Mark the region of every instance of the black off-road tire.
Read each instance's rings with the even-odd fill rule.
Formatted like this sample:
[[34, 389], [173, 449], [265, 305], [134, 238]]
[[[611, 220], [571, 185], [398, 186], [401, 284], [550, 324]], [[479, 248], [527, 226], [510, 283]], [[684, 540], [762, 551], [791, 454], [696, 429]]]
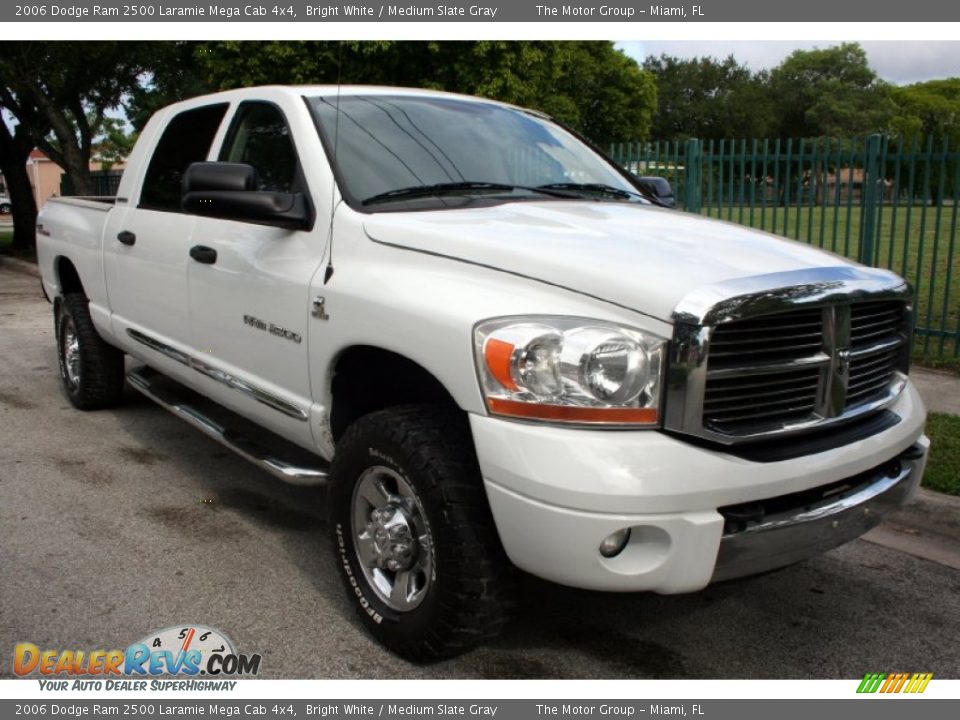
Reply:
[[[60, 373], [64, 391], [72, 404], [80, 410], [102, 409], [117, 405], [122, 399], [124, 387], [124, 353], [105, 342], [96, 331], [89, 313], [88, 300], [83, 293], [68, 293], [63, 295], [56, 307], [55, 325]], [[76, 338], [79, 362], [72, 371], [68, 371], [67, 344], [71, 335]]]
[[[338, 443], [331, 471], [330, 526], [339, 568], [348, 594], [370, 632], [384, 645], [402, 657], [419, 662], [429, 662], [461, 654], [499, 633], [508, 618], [514, 603], [517, 572], [506, 557], [496, 531], [483, 486], [466, 416], [461, 412], [430, 405], [410, 405], [371, 413], [350, 426]], [[417, 495], [432, 536], [434, 577], [418, 607], [405, 611], [394, 610], [379, 597], [364, 573], [356, 547], [353, 525], [354, 491], [362, 475], [371, 468], [386, 468], [398, 474]]]

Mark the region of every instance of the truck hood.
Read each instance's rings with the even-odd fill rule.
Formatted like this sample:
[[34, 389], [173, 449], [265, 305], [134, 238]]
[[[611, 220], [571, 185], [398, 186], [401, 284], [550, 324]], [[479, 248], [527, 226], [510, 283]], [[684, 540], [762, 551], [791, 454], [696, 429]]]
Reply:
[[850, 266], [854, 263], [811, 247], [739, 225], [660, 208], [614, 203], [549, 201], [509, 203], [491, 207], [374, 215], [364, 219], [364, 231], [374, 241], [481, 265], [542, 281], [611, 302], [669, 322], [674, 309], [684, 296], [702, 286], [750, 276], [828, 266]]

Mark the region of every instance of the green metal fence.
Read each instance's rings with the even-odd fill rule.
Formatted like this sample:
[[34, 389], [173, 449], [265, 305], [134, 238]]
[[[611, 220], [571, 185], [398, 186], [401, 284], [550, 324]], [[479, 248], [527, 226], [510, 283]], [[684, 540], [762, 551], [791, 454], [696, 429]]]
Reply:
[[917, 356], [934, 361], [956, 362], [960, 353], [960, 254], [957, 250], [960, 197], [960, 148], [952, 147], [946, 139], [873, 135], [861, 138], [834, 139], [742, 140], [618, 143], [610, 148], [612, 158], [638, 176], [662, 176], [670, 181], [681, 209], [762, 229], [801, 241], [873, 266], [893, 269], [910, 282], [915, 292]]

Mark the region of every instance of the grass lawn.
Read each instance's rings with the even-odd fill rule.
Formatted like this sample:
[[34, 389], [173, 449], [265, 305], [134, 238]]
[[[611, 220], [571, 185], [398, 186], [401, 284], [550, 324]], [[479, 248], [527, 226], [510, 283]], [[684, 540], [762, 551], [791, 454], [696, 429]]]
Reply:
[[[930, 336], [920, 337], [915, 344], [915, 358], [925, 365], [960, 371], [960, 344], [956, 339], [960, 331], [960, 255], [958, 205], [945, 205], [940, 207], [917, 205], [896, 207], [884, 205], [879, 214], [879, 241], [875, 247], [872, 265], [893, 270], [907, 279], [916, 291], [916, 326], [938, 333], [947, 333], [951, 337]], [[729, 206], [704, 208], [703, 214], [759, 228], [805, 242], [852, 259], [859, 259], [861, 214], [859, 206], [843, 207], [769, 207]]]
[[938, 413], [929, 413], [925, 429], [931, 440], [931, 451], [922, 486], [943, 493], [960, 496], [960, 416]]
[[34, 252], [25, 253], [18, 251], [14, 251], [11, 246], [13, 233], [12, 226], [5, 226], [0, 226], [0, 255], [12, 255], [32, 262], [36, 262], [36, 256]]

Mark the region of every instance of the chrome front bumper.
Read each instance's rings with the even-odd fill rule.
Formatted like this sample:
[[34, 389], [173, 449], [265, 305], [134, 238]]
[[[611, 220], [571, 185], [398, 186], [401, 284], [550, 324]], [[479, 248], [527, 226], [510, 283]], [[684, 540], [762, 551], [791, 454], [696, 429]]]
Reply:
[[792, 564], [824, 552], [861, 536], [880, 522], [884, 514], [901, 506], [909, 500], [919, 483], [925, 466], [929, 441], [922, 439], [895, 458], [862, 476], [850, 492], [792, 509], [764, 516], [762, 520], [723, 535], [711, 583], [759, 573]]

